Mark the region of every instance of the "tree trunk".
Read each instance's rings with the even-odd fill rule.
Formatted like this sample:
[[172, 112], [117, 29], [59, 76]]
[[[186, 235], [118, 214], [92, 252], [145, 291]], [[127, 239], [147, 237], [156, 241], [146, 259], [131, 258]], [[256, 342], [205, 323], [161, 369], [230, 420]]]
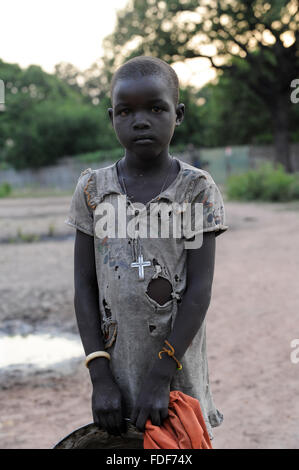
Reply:
[[290, 99], [289, 95], [281, 94], [272, 99], [274, 100], [271, 107], [272, 111], [273, 129], [274, 135], [275, 157], [276, 164], [281, 163], [284, 167], [287, 172], [292, 173], [293, 171], [291, 159], [290, 154], [289, 131], [289, 121]]

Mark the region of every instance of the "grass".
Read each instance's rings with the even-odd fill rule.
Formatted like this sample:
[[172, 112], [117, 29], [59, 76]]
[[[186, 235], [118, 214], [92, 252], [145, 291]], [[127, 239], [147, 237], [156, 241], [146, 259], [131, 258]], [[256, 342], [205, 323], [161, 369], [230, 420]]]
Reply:
[[6, 199], [17, 198], [30, 198], [51, 197], [55, 197], [72, 196], [74, 190], [65, 190], [54, 188], [47, 188], [28, 186], [28, 187], [12, 189], [12, 192], [6, 196]]
[[[32, 233], [24, 233], [21, 228], [22, 227], [18, 227], [17, 231], [17, 235], [13, 237], [10, 237], [8, 240], [9, 243], [33, 243], [40, 240], [42, 237], [41, 235]], [[47, 236], [50, 237], [54, 237], [55, 235], [56, 227], [55, 229], [55, 225], [53, 222], [49, 224], [48, 229]]]
[[53, 237], [55, 234], [55, 225], [54, 223], [50, 223], [48, 229], [48, 235], [49, 237]]
[[40, 236], [36, 234], [28, 233], [27, 234], [23, 233], [21, 228], [18, 228], [17, 235], [16, 237], [10, 237], [9, 239], [9, 243], [20, 243], [18, 242], [27, 243], [32, 243], [38, 241], [40, 238]]

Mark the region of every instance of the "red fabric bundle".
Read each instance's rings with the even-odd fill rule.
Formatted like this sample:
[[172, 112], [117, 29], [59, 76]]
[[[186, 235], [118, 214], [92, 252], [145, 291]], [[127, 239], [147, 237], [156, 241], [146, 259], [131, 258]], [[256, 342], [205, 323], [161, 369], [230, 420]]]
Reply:
[[149, 419], [147, 420], [144, 435], [144, 449], [212, 449], [212, 445], [209, 436], [200, 406], [199, 401], [179, 391], [171, 391], [169, 402], [169, 414], [161, 426], [154, 426]]

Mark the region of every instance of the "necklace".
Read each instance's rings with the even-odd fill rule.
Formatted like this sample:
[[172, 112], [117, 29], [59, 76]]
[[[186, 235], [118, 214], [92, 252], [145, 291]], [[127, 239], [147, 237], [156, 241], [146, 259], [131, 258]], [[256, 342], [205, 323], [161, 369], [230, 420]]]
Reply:
[[[140, 234], [136, 231], [135, 237], [133, 238], [130, 237], [131, 245], [132, 257], [134, 261], [129, 265], [134, 268], [138, 268], [138, 281], [144, 281], [144, 267], [151, 266], [151, 261], [144, 261], [142, 251], [139, 235]], [[161, 189], [158, 194], [161, 194], [166, 184], [169, 175], [169, 171], [173, 163], [173, 159], [172, 159], [169, 166], [167, 170], [167, 174]], [[132, 197], [128, 196], [127, 189], [124, 180], [124, 176], [120, 175], [123, 182], [123, 189], [128, 199], [132, 200]], [[120, 165], [119, 168], [120, 170]]]
[[[159, 192], [158, 195], [161, 194], [165, 186], [169, 176], [171, 167], [173, 163], [173, 157], [172, 159], [169, 166], [167, 170], [167, 174], [165, 179]], [[131, 200], [135, 196], [129, 196], [128, 193], [125, 183], [124, 179], [126, 178], [120, 174], [123, 184], [123, 189], [127, 197]], [[120, 169], [120, 164], [119, 166], [119, 171]], [[121, 172], [122, 174], [122, 171]]]

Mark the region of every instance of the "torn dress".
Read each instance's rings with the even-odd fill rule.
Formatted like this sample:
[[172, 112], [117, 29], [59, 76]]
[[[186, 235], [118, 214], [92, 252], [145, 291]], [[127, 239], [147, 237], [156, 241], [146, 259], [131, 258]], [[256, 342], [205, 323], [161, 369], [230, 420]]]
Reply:
[[[217, 236], [227, 230], [223, 200], [221, 193], [210, 174], [206, 171], [195, 167], [173, 156], [177, 161], [180, 169], [174, 181], [161, 193], [140, 209], [142, 205], [131, 202], [124, 193], [118, 178], [117, 163], [95, 170], [89, 168], [81, 173], [76, 186], [65, 223], [93, 237], [99, 294], [99, 316], [105, 347], [111, 356], [110, 367], [124, 399], [126, 417], [130, 416], [144, 377], [150, 369], [172, 328], [180, 302], [186, 288], [186, 243], [195, 233], [181, 222], [182, 236], [172, 236], [174, 230], [170, 223], [169, 237], [150, 237], [140, 230], [142, 223], [136, 224], [136, 211], [140, 218], [138, 222], [147, 220], [154, 203], [164, 203], [169, 216], [178, 210], [182, 212], [185, 203], [201, 202], [203, 210], [201, 226], [195, 234], [211, 231]], [[181, 371], [175, 371], [169, 390], [178, 390], [199, 400], [210, 438], [213, 439], [212, 427], [219, 426], [223, 420], [223, 414], [215, 407], [209, 382], [206, 342], [206, 318], [180, 362], [183, 367]], [[147, 290], [150, 280], [163, 276], [172, 286], [171, 299], [161, 305], [148, 295]], [[124, 209], [135, 218], [134, 228], [126, 233], [120, 230]], [[107, 236], [107, 227], [110, 223], [111, 232]], [[117, 230], [113, 233], [112, 221]], [[103, 223], [105, 213], [107, 224]]]

